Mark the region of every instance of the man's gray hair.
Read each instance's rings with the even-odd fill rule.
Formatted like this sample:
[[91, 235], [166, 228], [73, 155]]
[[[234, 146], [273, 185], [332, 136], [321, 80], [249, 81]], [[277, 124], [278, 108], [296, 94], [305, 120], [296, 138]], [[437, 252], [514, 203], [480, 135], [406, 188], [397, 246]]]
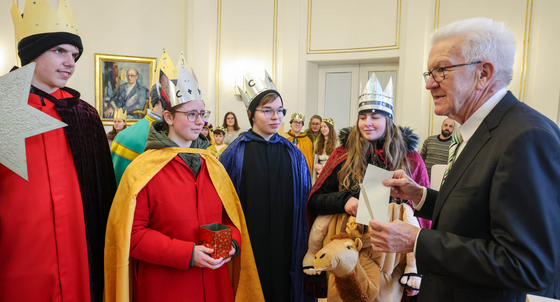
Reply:
[[516, 47], [515, 35], [507, 28], [505, 23], [501, 22], [496, 22], [491, 19], [479, 17], [455, 22], [441, 28], [435, 30], [432, 36], [432, 43], [434, 44], [442, 40], [459, 37], [461, 42], [462, 55], [467, 63], [478, 61], [489, 61], [493, 63], [495, 68], [496, 85], [500, 88], [506, 87], [512, 81], [514, 59]]

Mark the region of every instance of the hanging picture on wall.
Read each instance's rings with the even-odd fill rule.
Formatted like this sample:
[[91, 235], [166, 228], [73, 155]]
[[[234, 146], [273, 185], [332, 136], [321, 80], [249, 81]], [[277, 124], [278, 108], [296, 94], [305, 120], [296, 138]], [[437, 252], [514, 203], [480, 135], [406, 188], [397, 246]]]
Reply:
[[151, 86], [153, 74], [156, 64], [156, 58], [123, 56], [117, 55], [95, 54], [95, 104], [104, 125], [112, 125], [115, 112], [121, 107], [126, 113], [127, 124], [130, 125], [144, 117], [149, 106], [149, 90]]

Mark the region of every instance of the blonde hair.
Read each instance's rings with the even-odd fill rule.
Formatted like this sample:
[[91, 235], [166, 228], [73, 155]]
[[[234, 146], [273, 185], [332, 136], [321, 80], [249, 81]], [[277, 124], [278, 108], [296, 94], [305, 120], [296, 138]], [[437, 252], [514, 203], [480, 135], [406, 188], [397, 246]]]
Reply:
[[[337, 176], [340, 183], [340, 189], [355, 192], [359, 191], [359, 185], [363, 180], [367, 167], [369, 157], [375, 157], [379, 163], [381, 160], [376, 152], [376, 146], [380, 141], [371, 142], [367, 140], [362, 136], [358, 126], [355, 126], [350, 132], [347, 140], [346, 147], [348, 151], [348, 156]], [[402, 169], [410, 176], [410, 168], [407, 153], [408, 153], [402, 132], [394, 123], [392, 119], [386, 117], [386, 130], [384, 136], [383, 152], [387, 170], [392, 171]]]

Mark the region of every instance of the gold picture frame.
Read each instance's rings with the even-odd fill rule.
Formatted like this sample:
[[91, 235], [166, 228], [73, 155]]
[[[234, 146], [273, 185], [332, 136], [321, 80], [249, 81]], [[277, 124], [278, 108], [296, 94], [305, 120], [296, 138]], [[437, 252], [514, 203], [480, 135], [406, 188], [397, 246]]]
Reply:
[[156, 65], [156, 58], [148, 57], [136, 57], [119, 55], [99, 54], [95, 54], [95, 106], [104, 125], [109, 126], [113, 124], [113, 116], [115, 111], [119, 108], [123, 108], [127, 113], [127, 125], [131, 125], [145, 116], [149, 106], [149, 91], [153, 82], [153, 76]]

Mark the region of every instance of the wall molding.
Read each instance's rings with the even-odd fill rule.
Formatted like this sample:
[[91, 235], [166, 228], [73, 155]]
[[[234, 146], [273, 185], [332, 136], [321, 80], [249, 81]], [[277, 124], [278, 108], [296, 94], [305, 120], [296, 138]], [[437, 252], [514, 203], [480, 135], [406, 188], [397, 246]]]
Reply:
[[[221, 29], [222, 7], [222, 0], [217, 0], [217, 22], [216, 45], [216, 69], [215, 73], [216, 75], [215, 82], [216, 80], [215, 97], [215, 118], [220, 116], [219, 106], [220, 102], [220, 83], [221, 61]], [[273, 0], [273, 23], [272, 46], [272, 73], [271, 77], [276, 83], [277, 63], [277, 55], [278, 15], [278, 0]], [[216, 120], [216, 123], [219, 123], [219, 120]]]
[[394, 44], [381, 46], [362, 47], [350, 48], [343, 48], [321, 49], [311, 49], [312, 31], [311, 33], [312, 21], [312, 14], [313, 0], [308, 0], [307, 28], [307, 46], [306, 48], [307, 54], [322, 54], [345, 53], [364, 52], [379, 51], [399, 49], [400, 39], [401, 20], [402, 4], [402, 0], [397, 0], [396, 24], [395, 25], [395, 40]]

